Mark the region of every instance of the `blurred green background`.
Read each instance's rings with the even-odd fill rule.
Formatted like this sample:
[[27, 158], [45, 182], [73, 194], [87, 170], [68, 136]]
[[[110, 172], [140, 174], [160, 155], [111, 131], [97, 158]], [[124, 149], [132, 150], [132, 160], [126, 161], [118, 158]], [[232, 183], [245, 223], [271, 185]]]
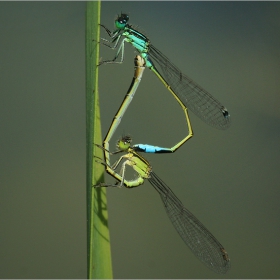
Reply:
[[[220, 131], [207, 125], [190, 112], [194, 133], [194, 137], [173, 155], [146, 155], [155, 171], [174, 191], [182, 201], [218, 239], [229, 253], [232, 263], [231, 271], [225, 276], [217, 275], [201, 264], [180, 239], [166, 216], [161, 200], [148, 182], [136, 189], [108, 189], [109, 222], [111, 239], [114, 278], [279, 278], [280, 190], [279, 186], [280, 84], [280, 2], [119, 2], [102, 2], [101, 22], [112, 30], [115, 16], [122, 11], [130, 14], [130, 23], [138, 26], [165, 55], [189, 76], [211, 93], [227, 107], [232, 117], [232, 124], [228, 130]], [[1, 183], [0, 278], [86, 278], [86, 199], [85, 92], [85, 2], [0, 2], [1, 70], [0, 94], [1, 154]], [[184, 115], [170, 94], [150, 70], [146, 70], [138, 91], [111, 144], [112, 151], [117, 139], [125, 133], [132, 135], [135, 143], [146, 143], [170, 147], [187, 134]], [[136, 53], [130, 45], [125, 44], [125, 62], [121, 65], [103, 65], [100, 69], [100, 96], [103, 137], [127, 90], [133, 75], [133, 60]], [[115, 53], [111, 50], [101, 46], [101, 57], [109, 60]], [[107, 175], [107, 182], [115, 182]]]

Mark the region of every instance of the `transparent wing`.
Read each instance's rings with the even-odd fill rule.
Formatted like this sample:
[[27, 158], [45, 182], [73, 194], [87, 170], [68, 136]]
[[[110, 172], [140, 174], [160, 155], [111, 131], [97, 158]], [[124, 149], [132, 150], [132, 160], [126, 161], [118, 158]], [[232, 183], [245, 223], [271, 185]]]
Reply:
[[157, 71], [164, 77], [166, 81], [171, 87], [183, 104], [192, 111], [199, 117], [207, 123], [217, 128], [222, 129], [226, 129], [230, 124], [230, 117], [229, 113], [225, 107], [209, 93], [193, 81], [179, 70], [168, 58], [152, 45], [149, 45], [149, 49], [148, 53], [152, 61], [155, 65]]
[[148, 180], [161, 196], [167, 214], [178, 233], [186, 244], [191, 250], [206, 266], [218, 273], [224, 274], [230, 269], [230, 261], [227, 253], [224, 248], [219, 242], [205, 227], [190, 211], [185, 208], [181, 202], [167, 185], [152, 171]]

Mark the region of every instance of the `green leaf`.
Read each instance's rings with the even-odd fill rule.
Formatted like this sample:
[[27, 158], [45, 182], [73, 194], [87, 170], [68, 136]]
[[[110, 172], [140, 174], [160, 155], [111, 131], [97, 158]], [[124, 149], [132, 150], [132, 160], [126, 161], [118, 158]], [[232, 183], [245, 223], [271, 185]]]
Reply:
[[110, 243], [108, 224], [107, 201], [105, 188], [94, 188], [93, 186], [104, 180], [104, 166], [94, 160], [98, 157], [103, 158], [103, 152], [93, 144], [96, 143], [101, 144], [102, 140], [101, 131], [99, 103], [98, 90], [98, 75], [99, 49], [100, 27], [99, 29], [100, 17], [100, 1], [92, 2], [87, 2], [86, 13], [86, 119], [87, 175], [87, 249], [88, 279], [108, 279], [113, 278], [112, 271]]

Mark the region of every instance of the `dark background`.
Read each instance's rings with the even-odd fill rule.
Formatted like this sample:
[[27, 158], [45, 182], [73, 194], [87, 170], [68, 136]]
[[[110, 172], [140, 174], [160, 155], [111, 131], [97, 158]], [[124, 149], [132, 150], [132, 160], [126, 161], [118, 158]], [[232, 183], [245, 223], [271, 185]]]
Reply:
[[[130, 23], [138, 26], [164, 54], [190, 77], [210, 92], [229, 109], [232, 119], [231, 127], [223, 132], [207, 125], [190, 112], [194, 133], [194, 137], [173, 155], [146, 155], [155, 171], [174, 191], [182, 201], [218, 239], [229, 253], [232, 264], [230, 272], [224, 276], [217, 275], [202, 264], [183, 243], [168, 220], [159, 197], [148, 182], [136, 189], [108, 189], [109, 220], [114, 274], [115, 278], [280, 278], [279, 255], [280, 246], [279, 237], [279, 148], [280, 28], [280, 2], [102, 2], [101, 21], [112, 30], [115, 16], [122, 11], [130, 14]], [[85, 2], [0, 2], [0, 58], [1, 76], [0, 89], [1, 161], [0, 194], [1, 223], [0, 278], [86, 278], [86, 195], [85, 96]], [[170, 147], [186, 135], [186, 126], [183, 114], [171, 95], [150, 70], [146, 70], [138, 91], [111, 143], [112, 150], [117, 139], [126, 132], [132, 135], [135, 143], [146, 143]], [[99, 86], [103, 136], [105, 134], [129, 86], [133, 73], [134, 48], [125, 44], [125, 62], [121, 65], [105, 65], [100, 68], [100, 82]], [[101, 46], [101, 57], [111, 59], [115, 52]], [[107, 175], [106, 181], [115, 182]]]

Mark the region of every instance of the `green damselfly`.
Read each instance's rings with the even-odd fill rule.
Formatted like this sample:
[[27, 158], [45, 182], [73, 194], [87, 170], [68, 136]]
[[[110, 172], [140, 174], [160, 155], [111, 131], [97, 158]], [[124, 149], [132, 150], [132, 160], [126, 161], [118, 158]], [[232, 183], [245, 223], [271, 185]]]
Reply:
[[[118, 150], [113, 153], [106, 151], [108, 155], [124, 152], [125, 154], [120, 157], [112, 166], [109, 165], [101, 159], [96, 161], [106, 166], [106, 171], [121, 183], [111, 184], [101, 183], [94, 187], [124, 187], [131, 188], [139, 186], [147, 179], [159, 194], [162, 200], [166, 212], [174, 227], [184, 242], [196, 256], [201, 261], [209, 268], [218, 273], [224, 274], [230, 269], [230, 259], [225, 249], [220, 243], [198, 219], [186, 208], [173, 192], [154, 172], [149, 162], [138, 153], [135, 150], [131, 145], [132, 138], [128, 136], [124, 136], [120, 141], [119, 139], [117, 146]], [[131, 166], [138, 175], [134, 180], [128, 180], [125, 178], [127, 166]], [[117, 167], [121, 164], [120, 174], [116, 172]], [[96, 145], [100, 148], [104, 150], [104, 146]]]

